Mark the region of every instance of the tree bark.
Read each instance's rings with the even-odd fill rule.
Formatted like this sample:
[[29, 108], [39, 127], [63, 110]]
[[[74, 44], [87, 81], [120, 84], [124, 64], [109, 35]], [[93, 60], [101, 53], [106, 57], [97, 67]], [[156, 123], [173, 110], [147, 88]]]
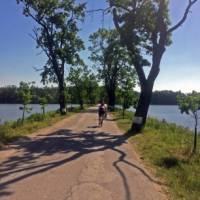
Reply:
[[107, 93], [108, 97], [108, 106], [111, 111], [113, 111], [115, 109], [116, 97], [115, 93], [115, 89], [111, 89], [107, 90], [108, 95]]
[[[152, 45], [152, 66], [148, 77], [146, 80], [145, 72], [141, 63], [142, 54], [134, 51], [137, 49], [134, 36], [133, 31], [137, 30], [137, 26], [135, 26], [134, 13], [137, 13], [137, 6], [134, 5], [131, 10], [131, 6], [126, 7], [126, 5], [122, 3], [122, 5], [118, 5], [115, 0], [109, 0], [110, 7], [114, 8], [112, 14], [113, 12], [113, 18], [114, 24], [116, 28], [120, 35], [122, 44], [126, 46], [132, 56], [132, 64], [134, 64], [140, 83], [141, 87], [141, 92], [138, 104], [135, 115], [135, 119], [132, 125], [132, 129], [136, 132], [140, 132], [143, 128], [145, 124], [147, 116], [148, 110], [150, 104], [154, 82], [156, 78], [159, 73], [159, 68], [161, 59], [165, 50], [165, 48], [168, 44], [168, 38], [170, 34], [182, 25], [186, 20], [191, 7], [199, 0], [189, 0], [183, 16], [174, 27], [168, 28], [169, 24], [165, 19], [166, 11], [167, 13], [165, 2], [164, 0], [158, 1], [158, 10], [156, 14], [155, 23], [154, 21], [155, 26], [154, 30], [150, 32], [146, 31], [151, 35]], [[125, 14], [118, 13], [118, 9], [116, 8], [120, 8], [126, 10]], [[131, 23], [131, 19], [133, 19]]]
[[60, 111], [61, 115], [65, 115], [67, 113], [66, 106], [65, 90], [65, 88], [64, 81], [60, 80], [59, 83], [59, 99]]
[[80, 109], [83, 110], [84, 108], [83, 103], [83, 99], [81, 98], [79, 99]]
[[142, 87], [138, 103], [135, 114], [134, 119], [132, 125], [132, 130], [134, 133], [138, 133], [142, 131], [145, 125], [147, 117], [149, 107], [151, 100], [153, 87], [153, 83], [149, 84], [146, 84], [146, 86]]

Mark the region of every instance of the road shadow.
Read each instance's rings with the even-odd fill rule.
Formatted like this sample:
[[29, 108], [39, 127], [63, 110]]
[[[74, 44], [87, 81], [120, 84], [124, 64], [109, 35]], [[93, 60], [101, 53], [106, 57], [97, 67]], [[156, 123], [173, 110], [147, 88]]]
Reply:
[[[114, 135], [110, 133], [105, 132], [89, 131], [84, 131], [76, 133], [71, 130], [65, 129], [61, 129], [47, 136], [39, 135], [37, 139], [34, 139], [22, 141], [16, 147], [18, 151], [23, 151], [23, 154], [20, 156], [13, 156], [8, 159], [1, 164], [0, 169], [0, 197], [11, 195], [15, 195], [8, 191], [10, 185], [22, 180], [61, 166], [80, 158], [81, 157], [90, 153], [98, 152], [102, 151], [111, 150], [117, 152], [119, 156], [118, 160], [114, 161], [113, 165], [120, 175], [122, 179], [124, 185], [126, 196], [125, 200], [131, 200], [129, 188], [126, 178], [125, 174], [120, 168], [118, 164], [123, 162], [125, 164], [138, 170], [151, 181], [160, 184], [149, 175], [140, 167], [126, 160], [126, 153], [119, 149], [120, 146], [127, 142], [129, 135]], [[54, 160], [50, 159], [41, 164], [39, 160], [42, 157], [46, 157], [51, 156], [58, 153], [63, 154], [62, 159], [58, 160]]]
[[104, 120], [109, 121], [117, 121], [123, 118], [107, 118]]
[[88, 126], [87, 128], [91, 129], [89, 128], [94, 129], [101, 127], [98, 125], [94, 125], [92, 126]]

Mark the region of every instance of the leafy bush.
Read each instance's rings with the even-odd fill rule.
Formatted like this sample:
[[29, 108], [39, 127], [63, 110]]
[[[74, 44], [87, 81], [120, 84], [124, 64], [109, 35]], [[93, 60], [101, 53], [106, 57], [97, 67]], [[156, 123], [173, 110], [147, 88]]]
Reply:
[[33, 114], [26, 119], [26, 121], [35, 122], [43, 121], [45, 118], [46, 117], [42, 114], [36, 113], [37, 114]]

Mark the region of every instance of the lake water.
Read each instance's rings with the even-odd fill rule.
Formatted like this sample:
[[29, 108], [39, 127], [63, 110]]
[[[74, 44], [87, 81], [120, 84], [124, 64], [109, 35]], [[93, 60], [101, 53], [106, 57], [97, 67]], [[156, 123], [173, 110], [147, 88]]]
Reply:
[[[22, 117], [22, 111], [18, 109], [23, 105], [19, 104], [0, 104], [0, 122], [1, 124], [5, 122], [6, 121], [11, 121], [16, 120]], [[26, 117], [30, 116], [32, 114], [37, 113], [41, 113], [41, 109], [40, 105], [35, 104], [31, 104], [30, 106], [32, 109], [33, 110], [29, 113], [25, 113]], [[51, 105], [47, 105], [45, 110], [48, 111], [54, 111], [58, 109], [59, 107], [59, 105], [55, 104], [49, 104]]]
[[[194, 126], [194, 119], [189, 116], [185, 114], [181, 114], [180, 110], [179, 110], [178, 106], [174, 105], [175, 106], [157, 105], [151, 105], [148, 114], [148, 116], [150, 116], [158, 119], [161, 120], [165, 119], [166, 121], [171, 123], [175, 123], [182, 126], [190, 129], [193, 130]], [[132, 111], [135, 109], [129, 109]]]
[[[185, 114], [181, 114], [178, 108], [178, 106], [162, 106], [152, 105], [149, 110], [149, 114], [148, 115], [156, 118], [160, 120], [164, 119], [169, 122], [175, 123], [179, 125], [193, 129], [194, 125], [193, 119]], [[22, 117], [22, 111], [19, 110], [20, 104], [0, 104], [0, 119], [1, 119], [0, 123], [4, 123], [5, 121], [16, 120]], [[25, 115], [28, 116], [34, 113], [41, 113], [41, 109], [39, 105], [32, 104], [34, 105], [29, 105], [33, 108], [32, 109], [31, 113]], [[54, 111], [60, 108], [58, 104], [51, 104], [46, 106], [46, 111]], [[129, 110], [133, 111], [133, 108]]]

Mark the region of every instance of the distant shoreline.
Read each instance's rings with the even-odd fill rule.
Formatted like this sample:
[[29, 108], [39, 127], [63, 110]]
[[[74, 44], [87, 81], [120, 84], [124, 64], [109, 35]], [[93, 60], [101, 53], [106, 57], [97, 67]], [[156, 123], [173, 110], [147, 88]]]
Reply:
[[[178, 106], [178, 104], [156, 104], [153, 103], [149, 105], [160, 106]], [[5, 105], [19, 105], [17, 104], [21, 105], [23, 103], [16, 102], [18, 103], [7, 103], [3, 102], [2, 104], [0, 101], [0, 104]], [[57, 103], [48, 103], [48, 105], [60, 105]], [[39, 103], [30, 103], [30, 105], [39, 105]], [[79, 104], [77, 103], [72, 103], [73, 106], [74, 105]], [[71, 103], [69, 104], [66, 105], [71, 105]]]

